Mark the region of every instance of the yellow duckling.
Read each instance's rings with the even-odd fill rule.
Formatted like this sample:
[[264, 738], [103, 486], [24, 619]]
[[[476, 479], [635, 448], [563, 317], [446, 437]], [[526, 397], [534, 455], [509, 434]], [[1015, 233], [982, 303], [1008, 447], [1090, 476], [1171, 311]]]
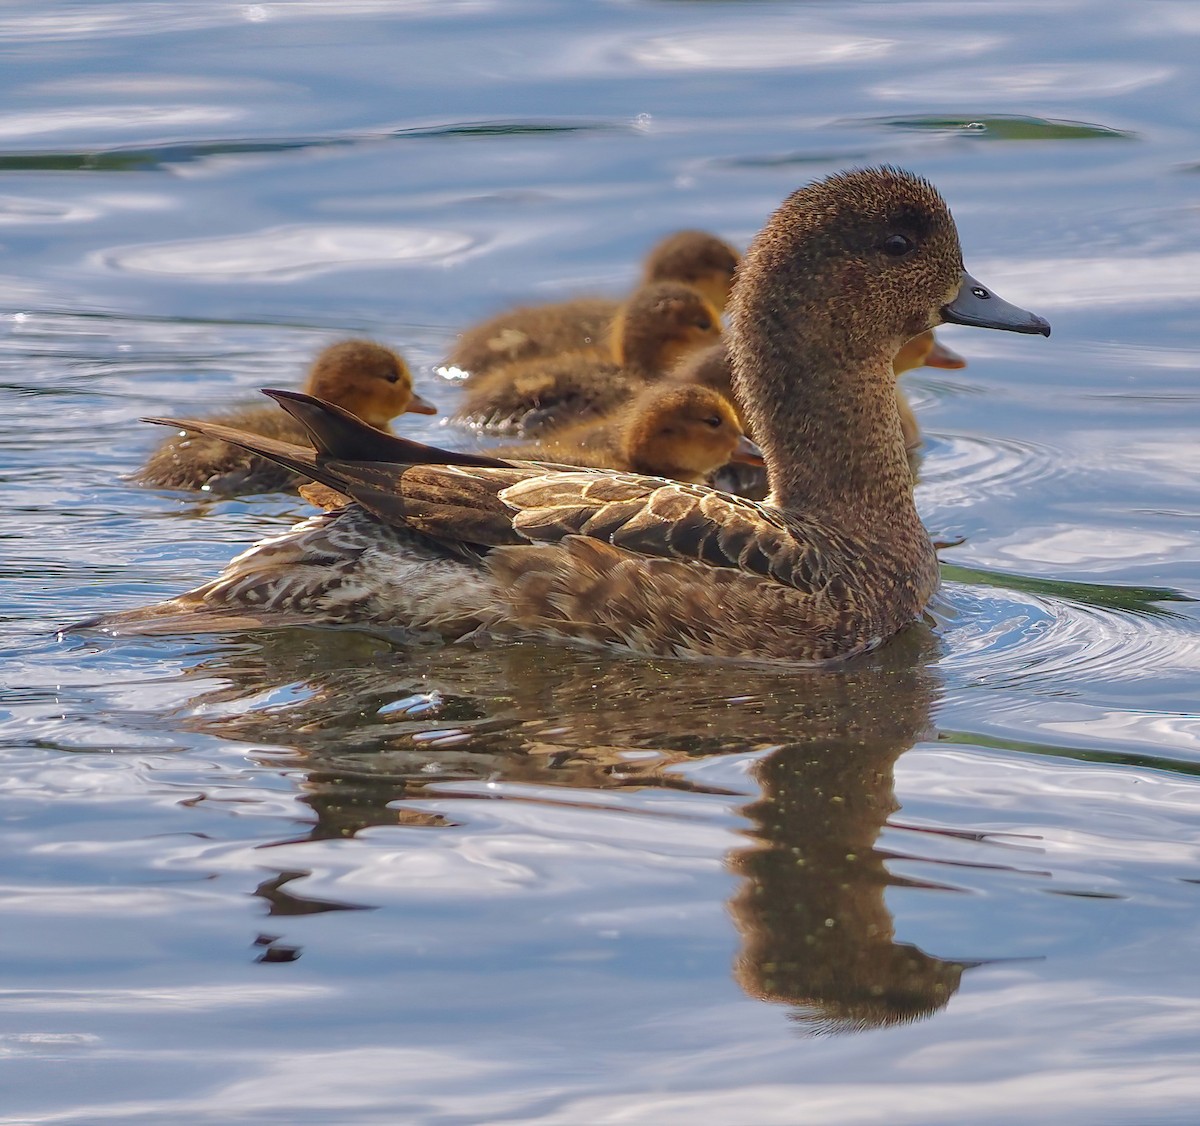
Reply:
[[689, 353], [721, 339], [719, 314], [695, 289], [676, 282], [657, 282], [641, 287], [619, 311], [613, 325], [612, 355], [607, 356], [598, 351], [583, 351], [501, 365], [469, 381], [455, 419], [468, 424], [528, 435], [538, 434], [610, 411], [629, 400], [649, 382], [662, 376]]
[[906, 340], [945, 321], [1048, 336], [1048, 323], [999, 299], [964, 271], [957, 231], [944, 200], [927, 181], [892, 167], [841, 173], [801, 188], [783, 203], [754, 242], [739, 273], [731, 336], [735, 388], [767, 463], [771, 497], [761, 504], [695, 485], [605, 470], [558, 468], [440, 450], [374, 431], [343, 410], [296, 392], [268, 393], [307, 428], [315, 448], [279, 442], [214, 424], [156, 420], [233, 441], [349, 496], [355, 503], [312, 519], [239, 555], [216, 580], [160, 605], [100, 619], [92, 625], [157, 631], [235, 628], [273, 623], [364, 623], [450, 639], [484, 635], [578, 643], [647, 655], [810, 663], [840, 660], [875, 647], [920, 616], [939, 583], [936, 552], [918, 516], [895, 396], [894, 357]]
[[[436, 408], [414, 391], [411, 374], [404, 360], [392, 350], [372, 341], [352, 339], [330, 345], [319, 353], [311, 367], [305, 386], [305, 392], [340, 406], [376, 428], [387, 430], [391, 419], [401, 413], [437, 414]], [[168, 438], [150, 456], [141, 470], [131, 478], [144, 485], [161, 488], [197, 490], [226, 495], [294, 489], [301, 478], [273, 461], [190, 429]], [[244, 407], [212, 416], [211, 421], [284, 441], [305, 442], [307, 432], [294, 420], [271, 407]]]
[[652, 386], [615, 414], [562, 429], [542, 440], [490, 450], [492, 457], [619, 470], [694, 483], [703, 483], [714, 471], [732, 461], [762, 465], [762, 455], [745, 436], [735, 410], [726, 398], [707, 387], [663, 384]]
[[[568, 301], [511, 309], [464, 331], [443, 365], [477, 376], [504, 364], [590, 349], [607, 349], [612, 324], [620, 309], [620, 302], [605, 298], [580, 298]], [[645, 259], [640, 285], [663, 281], [680, 282], [697, 290], [719, 314], [725, 310], [740, 257], [735, 248], [717, 237], [703, 231], [683, 230], [666, 237], [653, 247]]]

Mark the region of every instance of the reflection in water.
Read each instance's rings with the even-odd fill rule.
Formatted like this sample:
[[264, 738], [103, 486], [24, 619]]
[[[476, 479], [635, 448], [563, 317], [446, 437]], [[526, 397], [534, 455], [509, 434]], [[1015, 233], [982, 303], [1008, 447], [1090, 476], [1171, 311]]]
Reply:
[[[750, 995], [797, 1006], [799, 1019], [815, 1031], [852, 1030], [907, 1021], [937, 1011], [957, 989], [963, 967], [896, 941], [884, 889], [905, 882], [889, 874], [875, 840], [896, 806], [893, 763], [918, 740], [927, 737], [940, 684], [930, 667], [936, 643], [925, 629], [912, 629], [874, 655], [840, 668], [786, 673], [752, 668], [603, 658], [580, 652], [547, 652], [529, 644], [481, 650], [460, 646], [402, 652], [365, 634], [277, 631], [211, 657], [187, 675], [221, 683], [190, 702], [185, 724], [204, 733], [284, 750], [292, 770], [302, 758], [304, 801], [316, 816], [308, 839], [352, 836], [368, 826], [400, 823], [437, 828], [449, 822], [410, 803], [445, 781], [498, 781], [542, 787], [508, 800], [554, 801], [556, 788], [597, 791], [659, 787], [714, 792], [686, 763], [736, 753], [752, 760], [762, 795], [746, 808], [757, 842], [730, 860], [743, 882], [730, 907], [743, 941], [735, 977]], [[276, 914], [312, 913], [356, 906], [301, 898], [283, 887], [303, 873], [289, 869], [258, 889]]]
[[850, 1031], [914, 1020], [942, 1008], [958, 987], [964, 963], [945, 961], [895, 940], [892, 916], [883, 899], [887, 885], [903, 882], [889, 874], [875, 842], [888, 817], [898, 808], [892, 783], [895, 760], [925, 734], [938, 685], [926, 668], [894, 665], [887, 677], [850, 675], [810, 684], [805, 740], [778, 749], [757, 765], [763, 797], [747, 808], [761, 843], [734, 858], [735, 868], [746, 878], [731, 907], [744, 941], [734, 970], [745, 991], [761, 998], [798, 1006], [796, 1018], [820, 1031]]

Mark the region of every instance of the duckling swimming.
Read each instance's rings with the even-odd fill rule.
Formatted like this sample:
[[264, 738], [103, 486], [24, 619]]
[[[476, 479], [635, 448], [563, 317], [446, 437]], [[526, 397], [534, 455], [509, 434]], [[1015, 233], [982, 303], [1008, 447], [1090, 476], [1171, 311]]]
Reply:
[[555, 428], [609, 412], [629, 400], [649, 382], [660, 377], [689, 353], [721, 339], [718, 313], [696, 290], [677, 282], [657, 282], [640, 288], [620, 310], [614, 320], [611, 355], [605, 355], [596, 349], [502, 365], [470, 380], [455, 420], [476, 426], [528, 435], [543, 434]]
[[[436, 408], [413, 390], [412, 376], [404, 360], [392, 350], [372, 341], [352, 339], [332, 344], [320, 352], [311, 367], [305, 386], [305, 392], [340, 406], [376, 428], [387, 430], [391, 419], [401, 413], [437, 414]], [[195, 431], [185, 431], [168, 438], [150, 456], [141, 470], [131, 478], [151, 487], [194, 490], [231, 495], [294, 489], [302, 478], [269, 459]], [[306, 431], [293, 419], [273, 407], [243, 407], [211, 416], [212, 422], [290, 442], [306, 442]]]
[[[621, 303], [608, 298], [580, 298], [568, 301], [511, 309], [464, 331], [442, 366], [478, 376], [503, 364], [593, 349], [605, 349]], [[740, 255], [731, 245], [704, 231], [684, 230], [665, 237], [651, 249], [644, 262], [641, 286], [663, 281], [680, 282], [698, 291], [719, 314], [726, 308]]]
[[269, 393], [307, 428], [316, 448], [293, 446], [210, 423], [158, 422], [197, 429], [263, 454], [352, 498], [356, 503], [310, 520], [237, 556], [218, 579], [159, 606], [98, 619], [96, 626], [160, 631], [235, 628], [276, 623], [367, 623], [451, 639], [488, 635], [571, 642], [649, 655], [809, 663], [842, 659], [874, 648], [920, 615], [938, 585], [937, 555], [918, 516], [895, 396], [893, 360], [904, 341], [945, 321], [1048, 336], [1048, 322], [999, 299], [964, 271], [957, 232], [945, 202], [927, 181], [891, 167], [841, 173], [801, 188], [786, 200], [756, 238], [739, 273], [731, 339], [735, 388], [767, 462], [771, 497], [761, 505], [699, 486], [604, 470], [568, 471], [434, 449], [374, 431], [339, 408], [294, 391]]
[[509, 460], [548, 462], [574, 466], [604, 468], [702, 484], [714, 471], [732, 461], [762, 465], [762, 456], [745, 436], [733, 406], [723, 396], [705, 386], [653, 385], [613, 415], [565, 428], [541, 440], [489, 450], [491, 456]]

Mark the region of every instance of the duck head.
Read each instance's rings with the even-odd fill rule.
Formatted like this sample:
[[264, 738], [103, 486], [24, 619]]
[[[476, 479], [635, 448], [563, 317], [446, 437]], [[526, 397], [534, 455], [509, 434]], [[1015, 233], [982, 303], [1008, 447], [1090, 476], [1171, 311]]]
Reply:
[[723, 312], [729, 300], [735, 273], [740, 261], [739, 252], [727, 242], [707, 232], [696, 230], [683, 230], [667, 236], [654, 246], [646, 257], [643, 273], [643, 284], [661, 281], [677, 281], [696, 289], [719, 312]]
[[613, 350], [617, 362], [644, 375], [656, 377], [671, 369], [688, 353], [721, 340], [720, 315], [697, 290], [678, 282], [660, 282], [644, 286], [635, 292], [618, 313], [612, 330]]
[[394, 351], [372, 341], [353, 339], [335, 343], [319, 353], [311, 369], [305, 388], [306, 392], [342, 407], [377, 428], [386, 429], [391, 419], [402, 413], [437, 414], [437, 408], [414, 391], [411, 373], [405, 361]]
[[651, 388], [630, 405], [623, 441], [625, 455], [635, 471], [690, 482], [701, 482], [716, 470], [732, 461], [762, 465], [762, 454], [744, 434], [736, 412], [728, 400], [710, 388], [697, 385], [670, 384]]
[[840, 173], [797, 190], [781, 205], [752, 244], [741, 266], [731, 308], [734, 388], [755, 438], [765, 450], [773, 495], [779, 505], [850, 511], [864, 525], [899, 506], [911, 508], [911, 482], [895, 400], [893, 360], [906, 342], [948, 321], [1019, 332], [1049, 334], [1045, 320], [1000, 300], [965, 271], [957, 231], [947, 205], [930, 183], [908, 172], [886, 167]]
[[767, 286], [786, 299], [788, 320], [818, 344], [834, 348], [843, 360], [860, 361], [877, 356], [881, 349], [895, 356], [905, 342], [945, 322], [1048, 335], [1050, 326], [1041, 318], [1004, 302], [965, 271], [955, 223], [942, 197], [924, 178], [888, 167], [843, 172], [798, 190], [779, 208], [750, 251], [742, 276], [752, 276], [751, 293], [737, 299], [743, 310], [756, 304], [754, 291]]

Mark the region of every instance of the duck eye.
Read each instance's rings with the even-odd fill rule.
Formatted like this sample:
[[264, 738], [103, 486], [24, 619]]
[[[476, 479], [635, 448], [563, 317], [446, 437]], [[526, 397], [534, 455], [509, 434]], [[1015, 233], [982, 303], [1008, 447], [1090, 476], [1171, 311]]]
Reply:
[[892, 234], [885, 239], [880, 246], [883, 252], [892, 257], [901, 257], [915, 249], [915, 243], [909, 238], [901, 234]]
[[712, 327], [712, 322], [710, 318], [706, 316], [701, 316], [694, 322], [697, 328], [702, 331], [709, 331]]
[[397, 383], [399, 380], [399, 375], [397, 371], [392, 370], [385, 373], [385, 379], [390, 383]]
[[722, 420], [717, 416], [709, 416], [703, 420], [704, 424], [714, 429], [720, 428]]

